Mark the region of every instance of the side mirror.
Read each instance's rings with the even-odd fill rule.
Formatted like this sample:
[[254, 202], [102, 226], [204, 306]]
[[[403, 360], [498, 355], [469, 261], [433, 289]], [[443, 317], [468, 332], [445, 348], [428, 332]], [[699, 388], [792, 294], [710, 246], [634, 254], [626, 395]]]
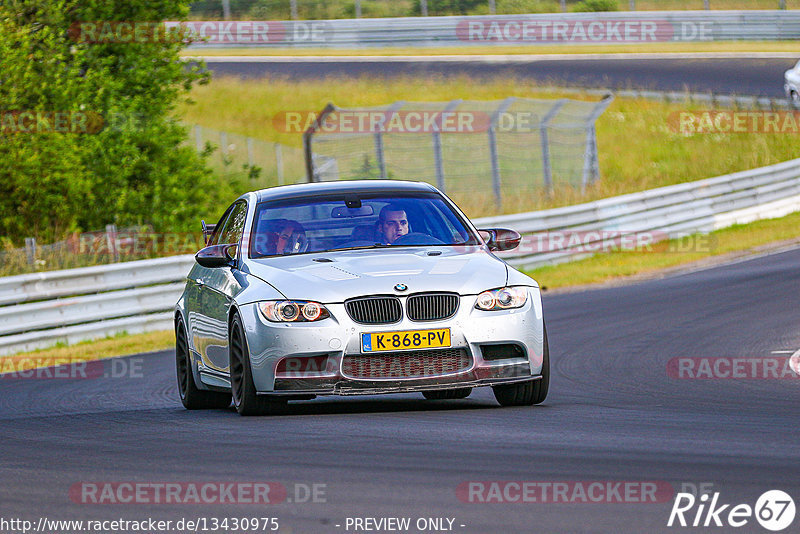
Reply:
[[195, 256], [197, 263], [204, 267], [211, 268], [215, 268], [231, 266], [236, 257], [237, 245], [225, 244], [227, 245], [214, 245], [201, 249]]
[[498, 228], [494, 229], [483, 229], [478, 231], [491, 251], [503, 251], [512, 250], [518, 247], [521, 241], [522, 237], [517, 231], [509, 229]]

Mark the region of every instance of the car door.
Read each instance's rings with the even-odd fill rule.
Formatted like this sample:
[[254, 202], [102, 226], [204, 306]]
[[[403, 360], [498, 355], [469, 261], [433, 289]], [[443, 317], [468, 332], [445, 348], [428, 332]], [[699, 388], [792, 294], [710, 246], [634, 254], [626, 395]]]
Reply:
[[[219, 373], [227, 373], [229, 364], [228, 351], [228, 312], [234, 297], [241, 291], [242, 287], [235, 275], [238, 264], [231, 267], [211, 268], [202, 267], [198, 270], [197, 279], [200, 311], [196, 323], [196, 330], [200, 335], [201, 343], [196, 345], [205, 367]], [[240, 244], [248, 211], [248, 206], [246, 200], [239, 200], [230, 209], [228, 215], [219, 231], [215, 233], [212, 244]]]

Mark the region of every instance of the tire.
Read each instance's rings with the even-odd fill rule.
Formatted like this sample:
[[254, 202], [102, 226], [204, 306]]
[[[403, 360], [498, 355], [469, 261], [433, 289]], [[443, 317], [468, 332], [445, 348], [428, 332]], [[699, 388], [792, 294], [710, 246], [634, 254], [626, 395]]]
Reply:
[[543, 323], [543, 361], [541, 378], [531, 381], [505, 385], [493, 386], [493, 392], [498, 403], [503, 406], [528, 406], [542, 403], [546, 399], [549, 388], [550, 362], [549, 361], [549, 346], [546, 328]]
[[231, 324], [229, 334], [229, 345], [231, 389], [233, 404], [239, 414], [245, 416], [278, 415], [285, 412], [288, 404], [286, 400], [257, 395], [256, 389], [253, 380], [248, 348], [241, 320], [238, 315], [234, 315]]
[[176, 319], [176, 371], [179, 397], [184, 407], [189, 410], [208, 409], [224, 409], [229, 407], [231, 403], [231, 395], [226, 393], [199, 389], [195, 383], [189, 351], [187, 332], [182, 319]]
[[422, 392], [423, 396], [428, 400], [442, 400], [463, 399], [468, 397], [472, 391], [472, 387], [468, 387], [464, 388], [443, 390], [427, 391]]

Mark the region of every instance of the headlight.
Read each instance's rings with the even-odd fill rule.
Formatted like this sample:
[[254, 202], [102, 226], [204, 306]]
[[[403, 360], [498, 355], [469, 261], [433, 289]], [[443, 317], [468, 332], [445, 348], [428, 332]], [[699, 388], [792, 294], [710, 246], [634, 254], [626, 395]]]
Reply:
[[527, 288], [523, 287], [506, 287], [498, 289], [486, 291], [478, 295], [477, 301], [475, 307], [480, 310], [489, 311], [512, 309], [521, 307], [526, 303], [528, 294]]
[[274, 322], [311, 322], [321, 320], [330, 317], [330, 313], [323, 305], [316, 302], [304, 301], [285, 301], [267, 301], [258, 303], [258, 307], [263, 316], [269, 321]]

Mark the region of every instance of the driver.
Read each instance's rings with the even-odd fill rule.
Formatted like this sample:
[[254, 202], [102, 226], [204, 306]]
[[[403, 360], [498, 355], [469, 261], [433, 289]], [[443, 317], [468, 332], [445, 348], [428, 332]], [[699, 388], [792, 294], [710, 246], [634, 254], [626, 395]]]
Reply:
[[408, 234], [411, 230], [404, 207], [397, 204], [389, 204], [384, 207], [381, 210], [377, 224], [377, 233], [379, 238], [386, 244], [392, 244], [401, 237]]

